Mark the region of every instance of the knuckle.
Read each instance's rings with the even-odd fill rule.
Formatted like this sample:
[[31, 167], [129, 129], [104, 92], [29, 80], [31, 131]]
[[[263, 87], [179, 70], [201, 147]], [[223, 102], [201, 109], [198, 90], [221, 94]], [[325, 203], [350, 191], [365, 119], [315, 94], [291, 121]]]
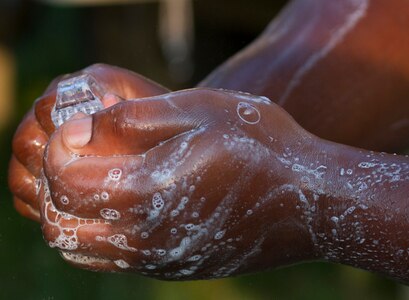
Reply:
[[82, 72], [96, 72], [101, 71], [108, 70], [112, 68], [110, 65], [103, 63], [95, 63], [85, 68]]

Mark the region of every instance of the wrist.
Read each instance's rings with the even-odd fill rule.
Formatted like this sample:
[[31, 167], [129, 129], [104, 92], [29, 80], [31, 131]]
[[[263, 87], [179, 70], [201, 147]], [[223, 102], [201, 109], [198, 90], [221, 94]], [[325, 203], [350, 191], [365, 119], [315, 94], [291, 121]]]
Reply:
[[317, 223], [321, 220], [318, 215], [318, 200], [325, 190], [324, 177], [327, 168], [323, 160], [316, 160], [319, 146], [315, 138], [304, 132], [295, 139], [288, 138], [284, 139], [273, 135], [269, 136], [269, 147], [270, 155], [263, 165], [268, 166], [264, 179], [263, 185], [268, 186], [265, 193], [255, 205], [264, 206], [262, 213], [258, 217], [259, 222], [265, 224], [267, 236], [265, 249], [275, 249], [274, 257], [270, 257], [270, 266], [285, 265], [321, 258], [315, 229], [321, 226]]

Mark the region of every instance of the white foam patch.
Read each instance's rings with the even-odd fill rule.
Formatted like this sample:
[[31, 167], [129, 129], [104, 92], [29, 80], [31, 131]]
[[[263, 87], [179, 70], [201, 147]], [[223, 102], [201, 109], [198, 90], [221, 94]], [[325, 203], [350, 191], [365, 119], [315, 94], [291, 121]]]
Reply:
[[126, 269], [130, 267], [130, 265], [125, 261], [121, 259], [117, 260], [114, 261], [115, 265], [116, 265], [121, 268], [124, 269]]
[[120, 249], [125, 250], [132, 252], [136, 252], [137, 250], [137, 249], [128, 245], [127, 237], [125, 235], [121, 234], [116, 234], [107, 238], [107, 241], [116, 247]]
[[[48, 182], [44, 175], [42, 175], [42, 179], [44, 191], [44, 200], [42, 204], [41, 211], [43, 218], [43, 222], [47, 225], [57, 230], [59, 235], [52, 241], [47, 242], [51, 248], [58, 248], [62, 250], [74, 250], [78, 248], [79, 244], [77, 233], [79, 228], [87, 225], [104, 223], [106, 225], [106, 221], [94, 219], [90, 219], [78, 218], [72, 215], [57, 210], [51, 198]], [[70, 224], [65, 227], [63, 224], [65, 222]]]
[[121, 218], [121, 213], [116, 210], [108, 208], [105, 208], [100, 210], [100, 214], [104, 219], [109, 220], [117, 220]]
[[97, 264], [106, 264], [111, 262], [110, 260], [102, 258], [90, 256], [74, 253], [62, 251], [60, 251], [61, 256], [67, 261], [78, 264], [83, 265], [92, 265], [90, 266]]

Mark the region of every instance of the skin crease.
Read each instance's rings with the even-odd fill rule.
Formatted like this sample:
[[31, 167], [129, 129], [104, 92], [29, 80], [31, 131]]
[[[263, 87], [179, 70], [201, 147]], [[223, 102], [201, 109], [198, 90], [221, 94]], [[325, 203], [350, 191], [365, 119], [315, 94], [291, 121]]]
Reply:
[[372, 150], [394, 152], [407, 148], [409, 139], [409, 84], [409, 61], [406, 56], [409, 51], [409, 7], [406, 0], [346, 0], [338, 1], [316, 0], [293, 0], [285, 8], [271, 23], [258, 39], [224, 63], [207, 77], [199, 86], [235, 90], [266, 96], [284, 108], [302, 127], [320, 137], [337, 142]]
[[110, 94], [103, 101], [106, 107], [112, 105], [112, 93], [122, 98], [137, 98], [162, 94], [169, 91], [164, 87], [128, 70], [122, 69], [118, 67], [101, 64], [96, 64], [77, 72], [58, 77], [52, 82], [41, 97], [37, 99], [33, 107], [26, 115], [16, 131], [13, 141], [13, 155], [11, 159], [9, 170], [9, 185], [14, 197], [14, 205], [18, 212], [24, 216], [39, 222], [38, 201], [35, 196], [36, 184], [36, 179], [39, 179], [42, 167], [42, 162], [45, 145], [48, 141], [50, 135], [54, 132], [55, 128], [50, 117], [51, 110], [55, 102], [56, 92], [56, 88], [59, 81], [66, 78], [78, 76], [85, 73], [90, 74], [103, 85]]
[[[408, 212], [402, 195], [407, 194], [407, 158], [374, 153], [330, 143], [305, 132], [279, 107], [253, 101], [264, 101], [260, 98], [247, 99], [251, 96], [210, 90], [193, 90], [119, 104], [94, 116], [91, 142], [84, 147], [69, 148], [66, 141], [89, 126], [77, 120], [65, 124], [53, 136], [45, 159], [45, 176], [39, 190], [43, 233], [50, 246], [61, 248], [64, 259], [84, 269], [136, 272], [165, 280], [186, 280], [189, 279], [222, 277], [256, 271], [308, 260], [329, 260], [371, 270], [407, 283], [407, 241], [398, 233], [406, 231], [405, 216]], [[367, 38], [367, 28], [376, 26], [389, 29], [392, 19], [375, 17], [385, 23], [383, 27], [366, 19], [375, 20], [374, 11], [379, 13], [380, 1], [368, 1], [369, 10], [364, 9], [365, 1], [340, 4], [346, 17], [362, 9], [362, 21], [358, 13], [356, 26], [328, 53], [318, 51], [329, 43], [325, 31], [313, 49], [304, 46], [310, 43], [302, 42], [306, 52], [301, 63], [293, 59], [300, 56], [294, 33], [281, 42], [265, 46], [263, 41], [220, 69], [200, 85], [238, 89], [276, 98], [303, 126], [324, 137], [374, 149], [398, 149], [407, 135], [404, 95], [407, 95], [401, 79], [405, 78], [405, 64], [393, 43], [381, 47], [386, 50], [379, 54], [379, 40]], [[22, 214], [38, 220], [35, 180], [40, 177], [44, 148], [53, 129], [49, 114], [54, 101], [57, 78], [18, 130], [13, 146], [15, 156], [10, 165], [10, 185], [15, 195], [15, 206]], [[97, 78], [100, 81], [113, 86], [111, 92], [125, 99], [145, 97], [168, 92], [134, 74], [112, 81], [112, 77]], [[258, 68], [257, 64], [285, 46], [284, 42], [293, 45], [287, 57], [274, 70]], [[294, 1], [277, 21], [282, 22], [296, 12], [298, 14], [306, 13], [300, 2]], [[260, 113], [260, 122], [254, 124], [258, 114], [250, 114], [250, 124], [237, 113], [247, 109], [238, 103], [248, 103]], [[333, 62], [340, 59], [340, 54], [355, 58], [360, 68], [344, 63], [345, 76]], [[181, 152], [171, 177], [164, 165], [175, 157], [169, 154]], [[302, 75], [289, 96], [279, 97], [286, 93], [285, 82]], [[324, 14], [334, 22], [333, 28], [342, 28], [348, 19]], [[273, 23], [260, 39], [278, 34]], [[329, 82], [325, 86], [319, 85], [323, 97], [307, 97], [318, 92], [317, 82]], [[106, 66], [106, 75], [128, 72]], [[164, 208], [152, 209], [152, 201], [164, 201]], [[337, 74], [342, 80], [329, 80], [328, 74]], [[334, 104], [322, 105], [322, 99], [334, 99]], [[252, 78], [268, 78], [261, 84], [250, 80]], [[389, 5], [399, 12], [398, 0]], [[124, 128], [115, 119], [122, 119], [129, 126]], [[280, 73], [284, 80], [269, 81]], [[343, 99], [354, 96], [349, 107]], [[320, 29], [323, 19], [311, 24]], [[394, 27], [398, 36], [404, 26]], [[319, 52], [317, 62], [308, 60]], [[295, 33], [299, 25], [289, 22]], [[406, 37], [396, 37], [405, 46]], [[314, 68], [300, 68], [314, 62]], [[269, 89], [281, 89], [274, 96]], [[257, 66], [257, 77], [250, 71]], [[129, 94], [120, 88], [125, 83]], [[338, 97], [340, 91], [352, 92]], [[87, 157], [78, 159], [73, 152]], [[156, 175], [158, 165], [164, 168]], [[179, 149], [186, 142], [187, 150]], [[172, 211], [178, 210], [178, 215], [172, 216]], [[228, 193], [236, 186], [236, 193]], [[107, 102], [107, 108], [116, 102]]]
[[[246, 91], [259, 95], [265, 95], [278, 102], [305, 128], [320, 137], [354, 146], [385, 151], [399, 150], [405, 146], [409, 132], [407, 113], [409, 109], [406, 99], [409, 92], [405, 78], [409, 76], [406, 55], [409, 45], [405, 24], [407, 7], [399, 0], [384, 2], [377, 0], [335, 1], [292, 1], [258, 39], [210, 75], [199, 86], [218, 87]], [[55, 98], [55, 88], [60, 78], [56, 78], [42, 97], [37, 100], [34, 110], [28, 113], [16, 133], [13, 143], [13, 157], [10, 166], [10, 187], [13, 192], [15, 206], [21, 214], [38, 221], [38, 206], [33, 193], [39, 174], [44, 146], [54, 129], [49, 114]], [[98, 65], [89, 68], [89, 72], [104, 73], [98, 79], [113, 87], [113, 93], [125, 98], [133, 98], [156, 95], [169, 91], [143, 78], [126, 70], [120, 70], [121, 76], [116, 76], [116, 72], [108, 66]], [[134, 77], [130, 82], [120, 80]], [[308, 20], [308, 22], [297, 22], [293, 20]]]
[[[45, 154], [43, 183], [39, 191], [43, 233], [50, 246], [61, 249], [63, 258], [79, 267], [94, 270], [137, 272], [152, 277], [169, 280], [207, 279], [254, 272], [304, 261], [323, 260], [351, 265], [383, 274], [407, 283], [409, 239], [406, 239], [408, 206], [405, 196], [409, 191], [409, 158], [373, 152], [336, 144], [318, 138], [305, 131], [282, 109], [264, 98], [233, 92], [204, 89], [192, 89], [150, 98], [122, 102], [96, 114], [65, 123], [52, 135]], [[88, 142], [70, 133], [82, 133], [92, 139]]]

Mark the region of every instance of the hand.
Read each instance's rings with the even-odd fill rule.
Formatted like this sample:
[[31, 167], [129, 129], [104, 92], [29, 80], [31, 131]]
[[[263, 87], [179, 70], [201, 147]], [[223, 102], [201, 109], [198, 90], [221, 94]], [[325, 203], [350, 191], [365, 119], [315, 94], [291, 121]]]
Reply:
[[[202, 89], [194, 89], [133, 101], [122, 102], [96, 114], [67, 122], [58, 129], [51, 138], [45, 154], [44, 167], [45, 174], [40, 191], [40, 207], [43, 233], [50, 246], [58, 248], [64, 259], [80, 267], [95, 270], [135, 272], [168, 280], [222, 277], [279, 266], [314, 257], [312, 240], [302, 214], [296, 207], [299, 203], [298, 190], [293, 196], [283, 195], [288, 189], [285, 184], [294, 179], [294, 172], [278, 159], [289, 147], [303, 144], [304, 150], [316, 140], [298, 126], [281, 108], [264, 98], [240, 93]], [[282, 192], [271, 193], [282, 186]]]
[[54, 132], [55, 128], [50, 116], [51, 111], [55, 102], [57, 86], [60, 80], [81, 75], [86, 73], [94, 76], [96, 80], [104, 84], [109, 94], [102, 100], [106, 108], [107, 107], [117, 102], [119, 98], [132, 99], [162, 94], [168, 91], [168, 90], [151, 81], [130, 71], [112, 66], [100, 64], [96, 64], [89, 67], [78, 72], [58, 77], [52, 82], [44, 93], [35, 103], [32, 108], [24, 118], [17, 130], [13, 140], [13, 153], [10, 164], [9, 171], [9, 184], [14, 197], [14, 205], [19, 213], [33, 220], [40, 221], [36, 191], [42, 167], [42, 162], [44, 150], [50, 135]]

